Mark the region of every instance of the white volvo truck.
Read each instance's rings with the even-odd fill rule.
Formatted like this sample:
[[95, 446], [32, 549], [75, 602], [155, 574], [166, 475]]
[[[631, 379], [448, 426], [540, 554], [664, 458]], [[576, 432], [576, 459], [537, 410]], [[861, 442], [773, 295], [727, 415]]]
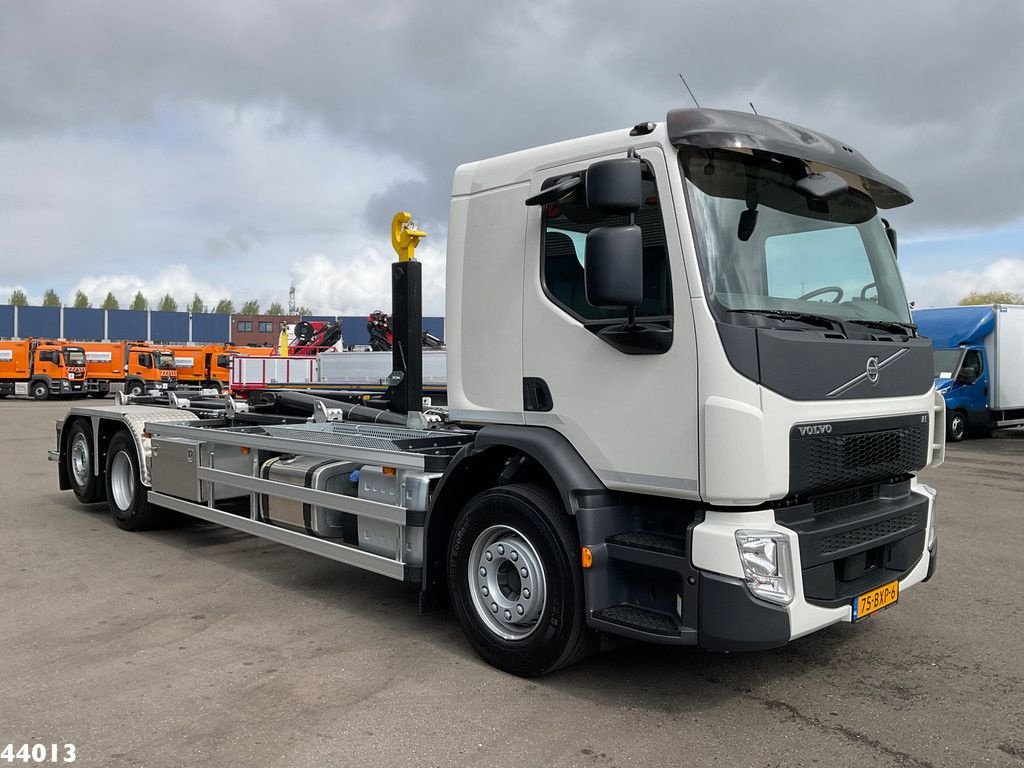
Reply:
[[931, 344], [915, 334], [895, 256], [896, 235], [877, 211], [910, 203], [908, 191], [843, 142], [779, 120], [728, 111], [688, 109], [669, 112], [666, 120], [460, 165], [454, 176], [447, 254], [448, 403], [444, 409], [422, 407], [419, 268], [412, 251], [422, 234], [399, 215], [392, 238], [401, 259], [393, 265], [395, 362], [385, 397], [265, 392], [248, 404], [213, 398], [158, 403], [121, 395], [116, 405], [75, 406], [57, 426], [58, 481], [85, 503], [106, 499], [119, 526], [131, 530], [153, 527], [172, 509], [420, 586], [423, 609], [450, 603], [474, 649], [490, 664], [517, 675], [540, 675], [580, 659], [602, 635], [726, 651], [772, 648], [831, 625], [870, 617], [931, 576], [936, 566], [935, 495], [914, 473], [944, 458], [944, 405], [933, 389]]

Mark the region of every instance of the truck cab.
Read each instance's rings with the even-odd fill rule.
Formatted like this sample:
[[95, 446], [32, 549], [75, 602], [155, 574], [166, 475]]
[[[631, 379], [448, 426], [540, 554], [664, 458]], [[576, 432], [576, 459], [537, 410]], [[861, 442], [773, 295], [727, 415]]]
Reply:
[[38, 400], [45, 400], [52, 396], [70, 395], [84, 392], [86, 373], [84, 350], [80, 347], [57, 341], [31, 339], [15, 341], [0, 342], [0, 398], [12, 394], [28, 395]]
[[141, 380], [144, 389], [174, 390], [177, 386], [177, 372], [174, 353], [171, 349], [148, 346], [139, 346], [131, 345], [128, 350], [127, 359], [127, 374], [130, 379]]

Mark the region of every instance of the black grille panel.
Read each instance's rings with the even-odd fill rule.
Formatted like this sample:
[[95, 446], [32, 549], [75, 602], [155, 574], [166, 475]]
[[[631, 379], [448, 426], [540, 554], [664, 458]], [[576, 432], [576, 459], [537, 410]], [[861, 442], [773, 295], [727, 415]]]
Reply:
[[877, 541], [904, 532], [909, 532], [924, 524], [923, 516], [927, 511], [918, 508], [888, 519], [872, 523], [868, 525], [821, 538], [815, 542], [815, 552], [817, 557], [823, 559], [831, 555]]
[[925, 465], [930, 434], [928, 419], [915, 416], [893, 420], [876, 420], [871, 424], [860, 422], [841, 422], [826, 425], [828, 432], [801, 436], [799, 426], [792, 429], [790, 443], [790, 494], [838, 490], [886, 479], [920, 469]]

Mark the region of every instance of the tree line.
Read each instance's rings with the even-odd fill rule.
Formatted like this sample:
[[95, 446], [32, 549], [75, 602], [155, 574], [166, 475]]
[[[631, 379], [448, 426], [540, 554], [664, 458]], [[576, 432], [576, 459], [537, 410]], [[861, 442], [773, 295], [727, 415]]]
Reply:
[[[232, 314], [255, 315], [261, 314], [259, 300], [251, 299], [243, 303], [237, 311], [233, 302], [227, 298], [222, 298], [214, 304], [207, 304], [197, 292], [183, 310], [194, 314]], [[149, 309], [171, 312], [179, 311], [179, 303], [168, 292], [152, 305], [142, 292], [138, 291], [126, 309], [144, 311]], [[62, 307], [62, 302], [55, 289], [47, 289], [44, 293], [41, 307]], [[10, 295], [8, 304], [16, 306], [30, 306], [27, 296], [22, 289], [15, 289]], [[121, 309], [120, 303], [113, 292], [108, 292], [98, 308], [106, 310], [116, 310]], [[92, 304], [84, 291], [76, 290], [71, 305], [75, 308], [92, 308]], [[280, 302], [273, 301], [264, 314], [271, 315], [285, 315], [285, 310]], [[312, 315], [310, 308], [298, 307], [297, 314], [301, 316]]]

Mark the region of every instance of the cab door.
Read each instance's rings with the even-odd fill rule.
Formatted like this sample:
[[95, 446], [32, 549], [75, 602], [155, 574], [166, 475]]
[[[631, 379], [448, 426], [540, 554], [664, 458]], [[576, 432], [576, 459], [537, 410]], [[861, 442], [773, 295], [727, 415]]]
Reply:
[[[672, 346], [660, 353], [631, 354], [610, 345], [595, 332], [602, 321], [625, 320], [626, 311], [592, 307], [587, 301], [585, 284], [586, 234], [597, 227], [626, 225], [627, 217], [588, 210], [582, 185], [561, 201], [531, 208], [527, 223], [524, 285], [523, 354], [525, 420], [528, 425], [545, 426], [564, 434], [607, 487], [695, 499], [698, 491], [696, 347], [669, 171], [663, 151], [657, 146], [638, 151], [645, 167], [643, 204], [635, 219], [642, 231], [644, 258], [644, 301], [638, 312], [638, 322], [666, 323], [672, 327]], [[593, 162], [625, 156], [625, 151], [538, 172], [532, 177], [531, 196], [560, 179], [582, 171]]]

